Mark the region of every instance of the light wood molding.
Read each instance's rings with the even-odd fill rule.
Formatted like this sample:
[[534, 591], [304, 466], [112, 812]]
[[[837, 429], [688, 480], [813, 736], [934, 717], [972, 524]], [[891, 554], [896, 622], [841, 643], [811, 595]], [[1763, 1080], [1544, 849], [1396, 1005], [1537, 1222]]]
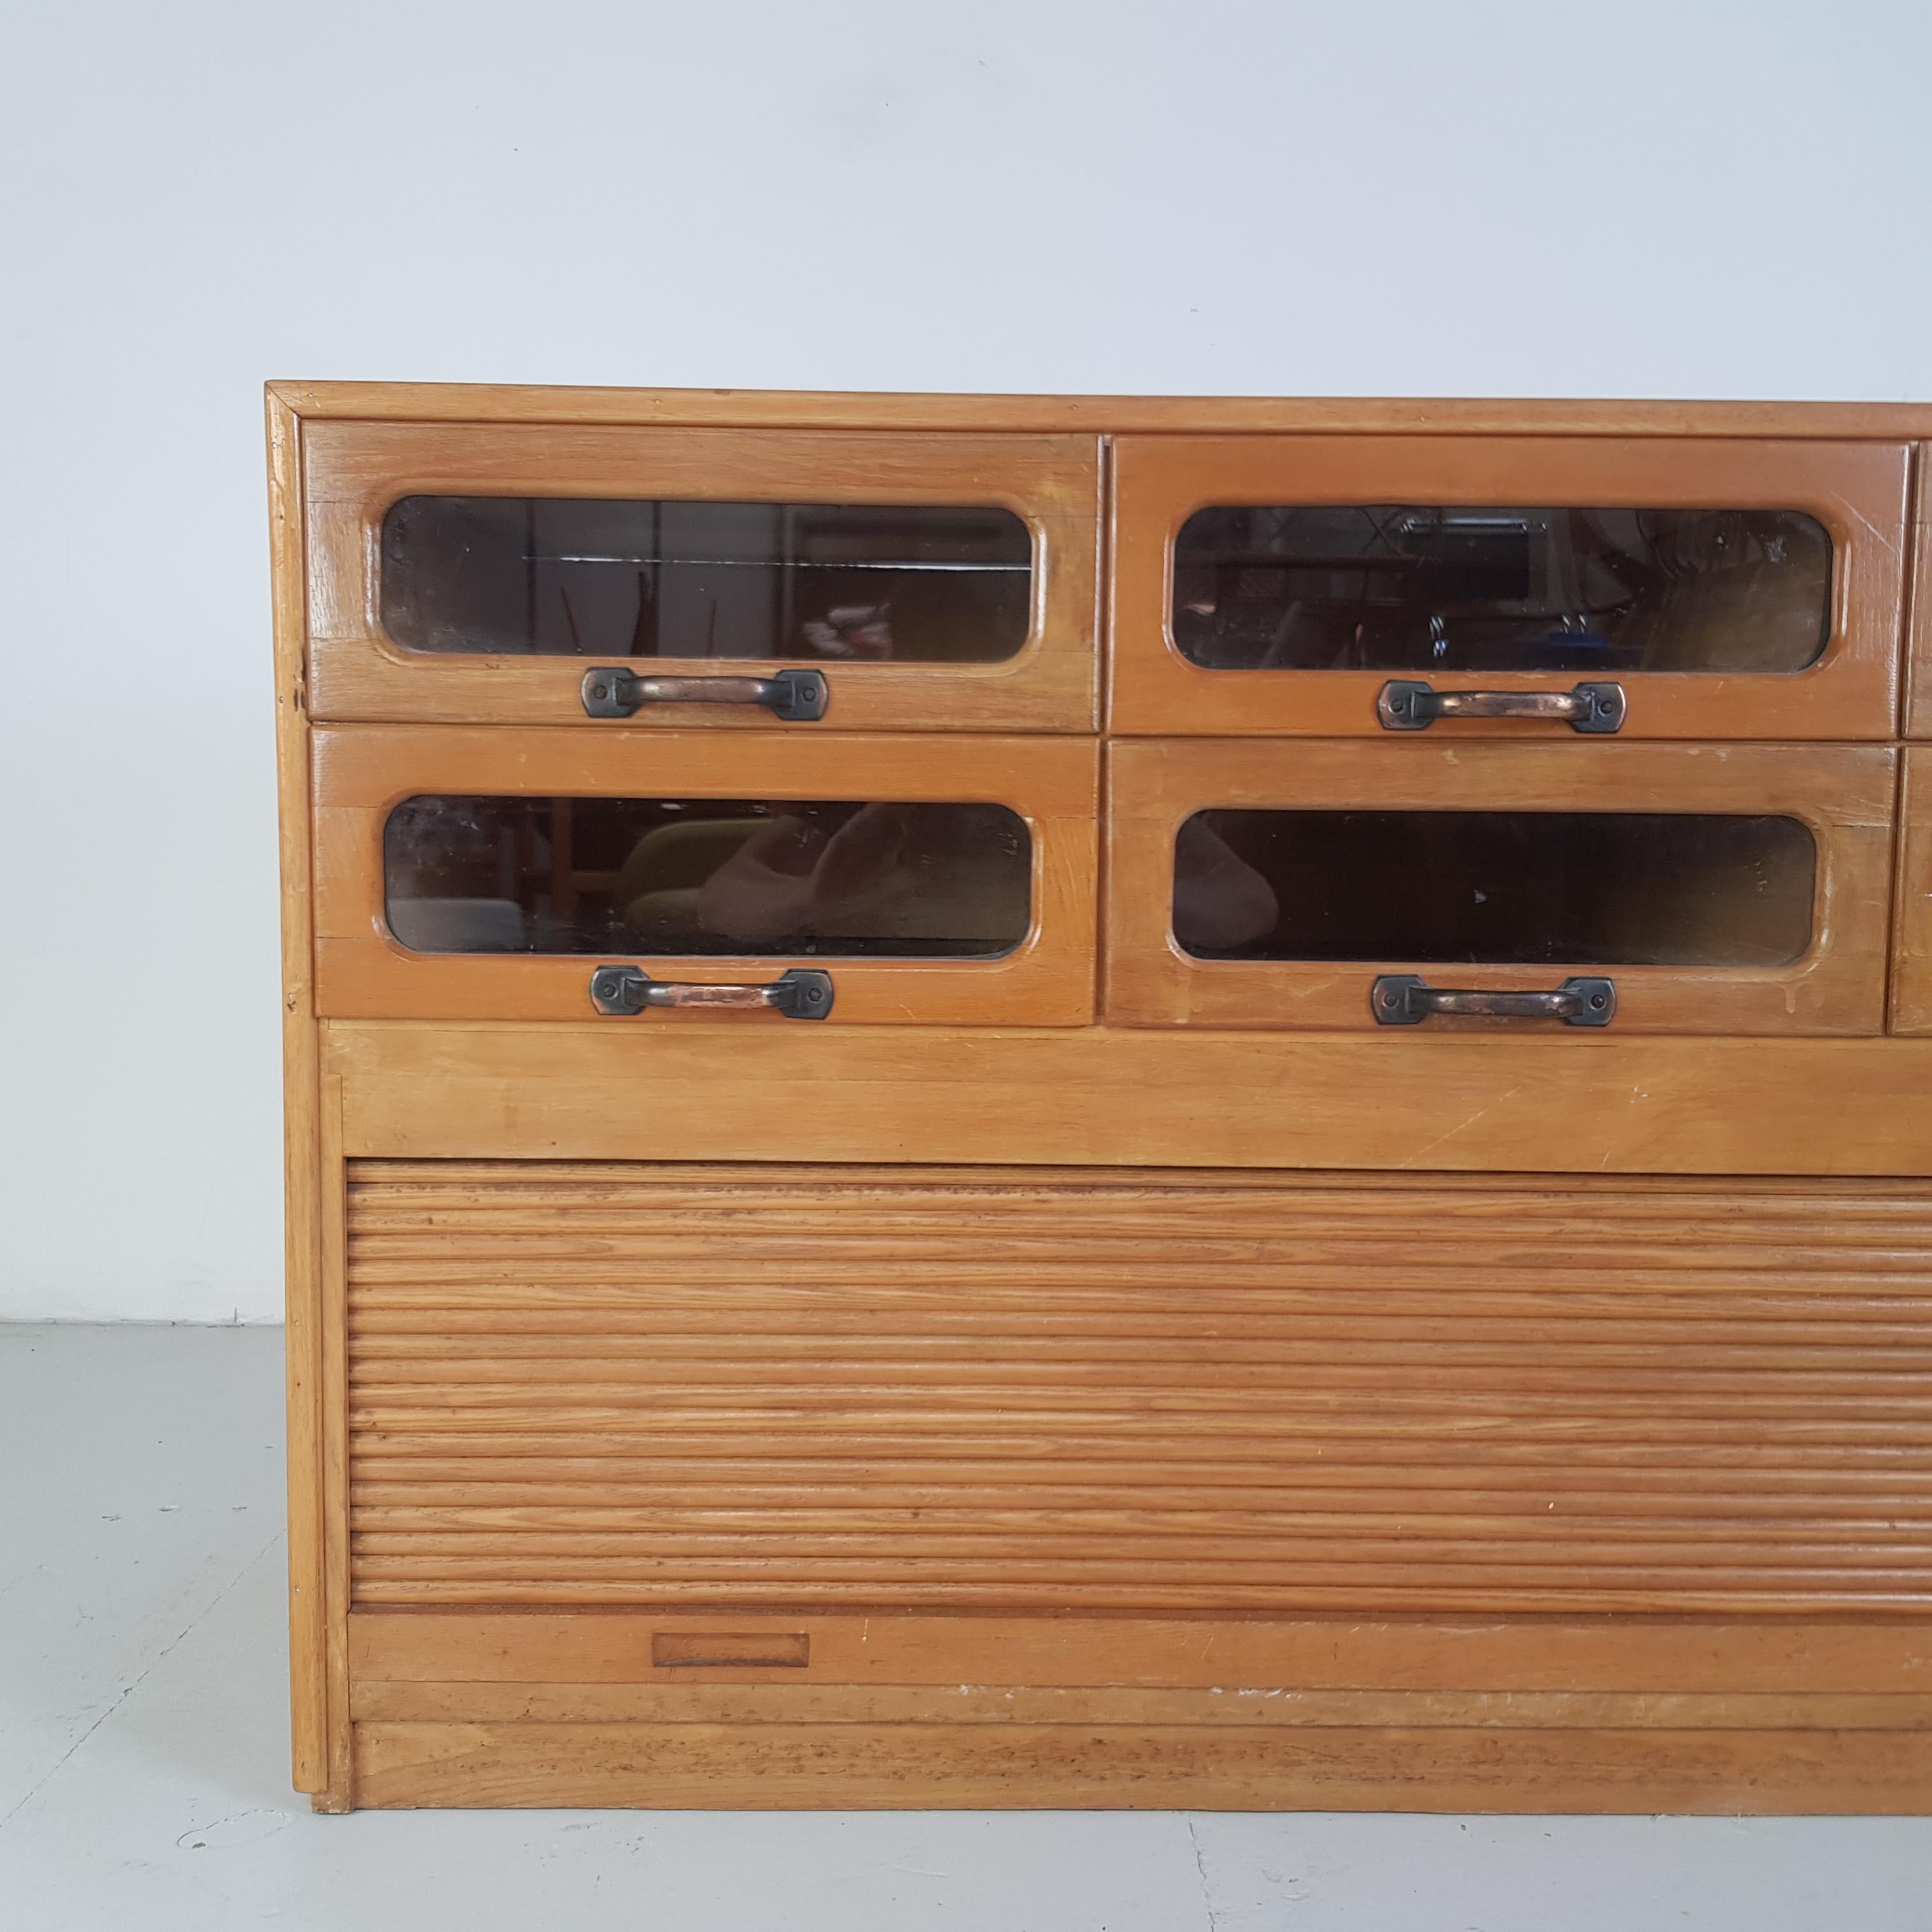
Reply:
[[1034, 434], [1501, 435], [1614, 438], [1708, 436], [1894, 442], [1932, 436], [1932, 404], [1806, 402], [1412, 398], [1407, 399], [960, 394], [878, 392], [796, 392], [276, 380], [268, 392], [301, 420], [329, 422], [646, 425]]
[[1932, 445], [1921, 444], [1916, 450], [1912, 544], [1912, 580], [1909, 600], [1904, 730], [1906, 736], [1920, 740], [1932, 738]]
[[368, 1804], [770, 1809], [928, 1808], [1342, 1810], [1881, 1815], [1918, 1814], [1928, 1804], [1924, 1734], [1916, 1731], [1352, 1726], [826, 1724], [367, 1724], [357, 1726], [357, 1800]]
[[292, 1772], [296, 1790], [319, 1793], [330, 1784], [327, 1654], [330, 1628], [326, 1585], [326, 1510], [323, 1496], [321, 1387], [327, 1315], [320, 1300], [320, 1104], [319, 1042], [314, 990], [309, 736], [304, 663], [303, 524], [298, 422], [287, 403], [271, 392], [266, 409], [282, 909], [282, 1028], [285, 1158], [285, 1341], [287, 1391], [290, 1678]]
[[1173, 1029], [836, 1028], [786, 1024], [761, 1034], [755, 1060], [731, 1025], [330, 1024], [324, 1028], [327, 1064], [345, 1076], [345, 1143], [353, 1156], [621, 1159], [797, 1160], [807, 1131], [817, 1157], [851, 1162], [944, 1161], [1584, 1173], [1932, 1176], [1932, 1042], [1904, 1040], [1800, 1038], [1396, 1036]]
[[[1899, 1694], [1902, 1706], [1931, 1694], [1897, 1692], [1932, 1669], [1932, 1620], [1546, 1618], [1531, 1625], [1484, 1618], [1033, 1617], [737, 1610], [740, 1628], [805, 1633], [812, 1660], [802, 1684], [788, 1672], [784, 1687], [818, 1691], [824, 1685], [945, 1690], [1024, 1684], [1054, 1691], [1187, 1689], [1237, 1699], [1256, 1689], [1300, 1697], [1358, 1693], [1371, 1685], [1390, 1694], [1672, 1699], [1802, 1696], [1848, 1701]], [[350, 1663], [358, 1687], [382, 1684], [392, 1701], [409, 1685], [434, 1686], [447, 1697], [464, 1685], [514, 1690], [608, 1688], [665, 1694], [676, 1687], [771, 1688], [780, 1681], [772, 1671], [662, 1670], [650, 1664], [655, 1633], [716, 1628], [715, 1610], [360, 1610], [348, 1618]]]
[[[357, 1723], [880, 1724], [1262, 1726], [1322, 1730], [1381, 1726], [1516, 1730], [1582, 1728], [1932, 1732], [1932, 1695], [1894, 1693], [1840, 1696], [1787, 1691], [1756, 1695], [1628, 1693], [1283, 1689], [1276, 1678], [1258, 1685], [1070, 1689], [1027, 1683], [1007, 1689], [971, 1683], [932, 1685], [653, 1682], [608, 1684], [403, 1682], [364, 1677], [356, 1683]], [[1196, 1648], [1222, 1635], [1221, 1626], [1190, 1626]], [[1016, 1660], [1003, 1656], [994, 1666], [1000, 1676], [1014, 1671]]]
[[[830, 729], [1090, 732], [1096, 720], [1099, 445], [1096, 438], [717, 429], [381, 423], [320, 424], [308, 432], [308, 609], [314, 716], [321, 719], [572, 725], [589, 735], [624, 736], [692, 727], [733, 731], [772, 729], [770, 717], [754, 707], [646, 706], [625, 721], [587, 718], [578, 689], [586, 664], [614, 658], [427, 652], [400, 650], [382, 634], [378, 600], [380, 521], [393, 502], [414, 494], [621, 497], [998, 506], [1016, 512], [1032, 530], [1035, 548], [1032, 632], [1017, 656], [994, 664], [840, 664], [827, 668]], [[718, 670], [718, 659], [651, 658], [653, 672]], [[776, 668], [761, 659], [730, 659], [737, 673]]]
[[[1193, 511], [1210, 505], [1381, 502], [1786, 508], [1814, 514], [1830, 532], [1834, 552], [1832, 626], [1822, 656], [1810, 670], [1788, 675], [1617, 673], [1629, 704], [1622, 738], [1890, 739], [1895, 731], [1904, 589], [1908, 450], [1904, 445], [1670, 440], [1589, 442], [1519, 436], [1158, 439], [1124, 436], [1113, 448], [1112, 730], [1123, 734], [1278, 734], [1383, 737], [1375, 701], [1390, 672], [1204, 670], [1182, 658], [1172, 640], [1173, 538]], [[1574, 738], [1566, 724], [1477, 719], [1435, 726], [1430, 740]], [[1576, 681], [1573, 673], [1458, 674], [1450, 682], [1512, 692], [1563, 690]]]
[[[1105, 1012], [1110, 1023], [1374, 1030], [1369, 989], [1378, 973], [1418, 970], [1436, 982], [1502, 990], [1550, 989], [1571, 973], [1610, 972], [1617, 986], [1616, 1032], [1877, 1034], [1883, 1030], [1895, 754], [1882, 747], [1625, 745], [1414, 745], [1338, 741], [1298, 742], [1291, 752], [1256, 741], [1118, 741], [1109, 746]], [[1211, 808], [1771, 814], [1799, 819], [1816, 842], [1816, 896], [1810, 947], [1790, 966], [1772, 969], [1606, 966], [1600, 962], [1529, 966], [1204, 960], [1187, 955], [1172, 934], [1175, 832], [1195, 812]], [[1429, 1028], [1495, 1036], [1521, 1022], [1436, 1018]], [[1544, 1030], [1576, 1044], [1581, 1032], [1552, 1024]]]
[[[928, 739], [687, 733], [601, 737], [556, 729], [519, 731], [372, 727], [319, 728], [315, 734], [316, 978], [320, 1009], [330, 1017], [580, 1018], [590, 1013], [589, 974], [605, 956], [426, 955], [408, 952], [388, 934], [384, 915], [382, 828], [393, 806], [415, 794], [807, 799], [986, 802], [1006, 805], [1026, 821], [1034, 844], [1034, 927], [1012, 952], [986, 961], [628, 956], [654, 976], [685, 980], [769, 981], [789, 965], [822, 966], [834, 976], [837, 1004], [819, 1031], [853, 1024], [988, 1023], [1078, 1026], [1093, 1016], [1099, 753], [1094, 740], [1053, 737], [1009, 742], [951, 734]], [[688, 1011], [604, 1022], [610, 1033], [701, 1024]], [[773, 1014], [746, 1014], [739, 1022], [766, 1038], [792, 1025]]]
[[344, 1082], [333, 1072], [322, 1075], [319, 1097], [318, 1212], [320, 1232], [316, 1294], [321, 1312], [320, 1376], [316, 1407], [323, 1514], [321, 1592], [328, 1610], [322, 1662], [328, 1725], [323, 1754], [327, 1778], [316, 1795], [318, 1810], [348, 1809], [351, 1774], [350, 1676], [347, 1658], [346, 1617], [352, 1600], [349, 1508], [350, 1466], [347, 1260], [349, 1168], [343, 1149]]
[[[363, 1611], [350, 1616], [361, 1802], [874, 1804], [915, 1802], [936, 1777], [955, 1803], [962, 1778], [986, 1806], [1064, 1805], [1070, 1778], [1094, 1804], [1378, 1807], [1464, 1803], [1469, 1809], [1618, 1811], [1664, 1790], [1678, 1810], [1912, 1810], [1926, 1803], [1928, 1696], [1901, 1690], [1932, 1665], [1928, 1622], [1635, 1619], [1101, 1618], [732, 1612], [736, 1628], [806, 1633], [812, 1662], [805, 1675], [652, 1669], [652, 1634], [716, 1626], [713, 1612], [595, 1611]], [[869, 1753], [908, 1731], [927, 1744], [922, 1760], [890, 1749], [884, 1775]], [[808, 1763], [791, 1746], [807, 1724], [819, 1744]], [[1016, 1745], [1018, 1756], [995, 1769], [994, 1744]], [[1405, 1746], [1400, 1766], [1380, 1747], [1395, 1737]]]

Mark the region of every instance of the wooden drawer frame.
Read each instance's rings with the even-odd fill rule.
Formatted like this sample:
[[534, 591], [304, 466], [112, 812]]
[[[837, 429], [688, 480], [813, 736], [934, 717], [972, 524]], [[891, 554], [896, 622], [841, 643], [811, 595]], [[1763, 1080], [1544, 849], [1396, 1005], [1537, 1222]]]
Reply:
[[[1616, 1032], [1878, 1034], [1883, 1028], [1894, 753], [1880, 746], [1432, 746], [1173, 740], [1114, 742], [1108, 752], [1104, 1012], [1113, 1024], [1335, 1029], [1384, 1033], [1370, 1018], [1369, 986], [1378, 973], [1418, 971], [1432, 982], [1504, 991], [1550, 989], [1571, 973], [1610, 972], [1618, 984]], [[1806, 823], [1818, 843], [1818, 873], [1813, 944], [1796, 963], [1774, 970], [1604, 966], [1586, 960], [1558, 966], [1447, 966], [1400, 960], [1368, 963], [1199, 961], [1180, 950], [1170, 928], [1174, 832], [1196, 810], [1220, 806], [1348, 809], [1760, 812], [1786, 813]], [[1594, 1030], [1436, 1018], [1414, 1032], [1554, 1030], [1578, 1042], [1604, 1035]]]
[[[1096, 631], [1100, 471], [1097, 437], [1070, 436], [878, 435], [722, 428], [350, 423], [315, 425], [304, 438], [310, 712], [318, 720], [573, 724], [582, 730], [770, 730], [771, 716], [754, 706], [645, 706], [626, 721], [587, 718], [578, 688], [587, 664], [623, 660], [404, 651], [385, 637], [379, 615], [380, 527], [390, 505], [413, 494], [992, 506], [1011, 508], [1029, 524], [1035, 547], [1031, 632], [1015, 657], [992, 664], [837, 664], [827, 669], [831, 697], [824, 724], [790, 726], [800, 734], [854, 730], [1084, 732], [1094, 728], [1098, 679]], [[652, 671], [758, 674], [776, 668], [778, 660], [651, 658]]]
[[[593, 966], [626, 961], [674, 981], [769, 982], [790, 966], [821, 966], [833, 975], [836, 1001], [826, 1028], [855, 1023], [1081, 1025], [1094, 1014], [1098, 747], [1092, 740], [1000, 740], [675, 734], [598, 738], [561, 730], [452, 731], [437, 727], [320, 728], [314, 735], [316, 994], [318, 1011], [328, 1018], [581, 1020], [595, 1017], [586, 988]], [[986, 961], [826, 959], [821, 957], [424, 955], [409, 952], [388, 934], [384, 916], [382, 833], [389, 810], [410, 795], [439, 792], [580, 796], [846, 797], [1006, 804], [1027, 821], [1034, 842], [1034, 920], [1029, 934], [1010, 954]], [[700, 1012], [653, 1011], [610, 1027], [704, 1024]], [[730, 1016], [732, 1027], [792, 1024], [770, 1012]]]
[[1915, 448], [1915, 480], [1911, 554], [1912, 582], [1907, 626], [1904, 732], [1906, 737], [1932, 740], [1932, 504], [1928, 502], [1928, 468], [1932, 465], [1932, 444], [1920, 444]]
[[[1214, 504], [1413, 502], [1448, 504], [1568, 502], [1606, 506], [1784, 508], [1810, 512], [1826, 526], [1834, 544], [1832, 635], [1816, 664], [1792, 674], [1616, 674], [1629, 700], [1623, 739], [1888, 739], [1897, 718], [1909, 451], [1904, 444], [1431, 436], [1169, 438], [1128, 436], [1114, 453], [1112, 730], [1125, 734], [1301, 735], [1381, 738], [1376, 697], [1397, 671], [1209, 671], [1182, 658], [1171, 635], [1174, 538], [1194, 511]], [[1434, 725], [1425, 742], [1491, 736], [1524, 740], [1573, 735], [1564, 724], [1472, 720]], [[1459, 673], [1432, 680], [1439, 687], [1532, 692], [1568, 690], [1577, 674]]]
[[1900, 810], [1900, 848], [1898, 860], [1890, 1028], [1895, 1034], [1932, 1035], [1932, 748], [1913, 748], [1904, 751]]

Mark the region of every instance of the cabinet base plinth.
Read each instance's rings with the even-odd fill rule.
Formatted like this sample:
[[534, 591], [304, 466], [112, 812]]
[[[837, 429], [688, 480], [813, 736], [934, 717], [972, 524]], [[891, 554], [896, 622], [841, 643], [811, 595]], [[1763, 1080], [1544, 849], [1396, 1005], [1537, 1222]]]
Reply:
[[409, 1723], [358, 1724], [354, 1740], [355, 1802], [360, 1806], [809, 1809], [848, 1808], [1304, 1810], [1607, 1814], [1664, 1811], [1690, 1814], [1904, 1814], [1932, 1809], [1932, 1732], [1882, 1731], [1253, 1725]]

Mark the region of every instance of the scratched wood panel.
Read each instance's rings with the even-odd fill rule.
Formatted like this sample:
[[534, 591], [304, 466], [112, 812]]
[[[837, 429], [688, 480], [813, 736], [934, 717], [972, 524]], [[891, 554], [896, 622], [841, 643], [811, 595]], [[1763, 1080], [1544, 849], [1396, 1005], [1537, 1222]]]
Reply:
[[[1932, 1696], [1932, 1619], [1566, 1618], [1523, 1620], [1336, 1616], [1259, 1618], [800, 1612], [734, 1606], [728, 1610], [370, 1607], [348, 1617], [349, 1667], [358, 1690], [380, 1684], [397, 1700], [430, 1685], [447, 1696], [553, 1690], [574, 1695], [648, 1685], [808, 1685], [835, 1692], [892, 1689], [1194, 1691], [1236, 1696], [1412, 1692], [1522, 1698], [1584, 1695], [1644, 1700], [1646, 1711], [1798, 1697], [1843, 1712], [1889, 1699], [1900, 1725], [1915, 1696]], [[664, 1639], [681, 1640], [676, 1654], [766, 1658], [765, 1663], [665, 1664]], [[856, 1694], [843, 1714], [862, 1713]]]
[[356, 1726], [356, 1800], [370, 1805], [632, 1806], [763, 1809], [877, 1808], [1296, 1809], [1712, 1814], [1909, 1814], [1923, 1808], [1928, 1790], [1927, 1738], [1907, 1731], [1090, 1724], [799, 1724], [796, 1723], [367, 1722]]
[[806, 1123], [812, 1156], [823, 1160], [1238, 1168], [1466, 1170], [1643, 1176], [1652, 1190], [1683, 1174], [1735, 1190], [1745, 1176], [1932, 1176], [1932, 1040], [1811, 1037], [1699, 1038], [1562, 1028], [1533, 1036], [1387, 1028], [1362, 1035], [1195, 1028], [820, 1027], [699, 1024], [650, 1028], [551, 1022], [324, 1023], [323, 1065], [344, 1077], [345, 1148], [369, 1157], [530, 1159], [798, 1160]]
[[1932, 1184], [1655, 1186], [1518, 1178], [1444, 1184], [1253, 1174], [356, 1161], [348, 1205], [350, 1498], [354, 1599], [361, 1604], [860, 1605], [957, 1611], [1922, 1612], [1932, 1594]]

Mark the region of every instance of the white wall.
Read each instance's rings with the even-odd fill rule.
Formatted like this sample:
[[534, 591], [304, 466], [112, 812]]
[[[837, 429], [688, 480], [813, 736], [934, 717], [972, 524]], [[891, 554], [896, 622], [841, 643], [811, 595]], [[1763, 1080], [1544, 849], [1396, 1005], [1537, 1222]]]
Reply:
[[0, 516], [0, 1316], [272, 1319], [280, 1296], [276, 896], [260, 384], [269, 376], [721, 386], [1168, 392], [1931, 398], [1932, 34], [1924, 0], [1493, 4], [506, 4], [16, 2], [0, 26], [4, 375]]

